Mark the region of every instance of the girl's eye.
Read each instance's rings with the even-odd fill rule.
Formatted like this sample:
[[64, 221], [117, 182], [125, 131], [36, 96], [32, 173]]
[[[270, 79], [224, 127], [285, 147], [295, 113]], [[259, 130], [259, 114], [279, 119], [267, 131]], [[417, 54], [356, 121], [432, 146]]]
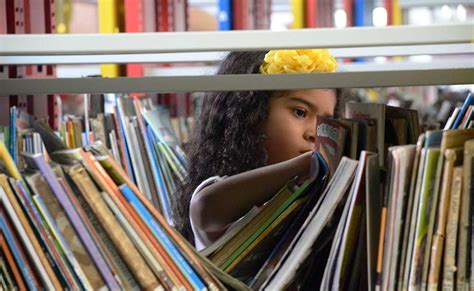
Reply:
[[302, 118], [306, 117], [306, 110], [300, 108], [296, 108], [295, 110], [294, 108], [294, 113], [296, 117]]

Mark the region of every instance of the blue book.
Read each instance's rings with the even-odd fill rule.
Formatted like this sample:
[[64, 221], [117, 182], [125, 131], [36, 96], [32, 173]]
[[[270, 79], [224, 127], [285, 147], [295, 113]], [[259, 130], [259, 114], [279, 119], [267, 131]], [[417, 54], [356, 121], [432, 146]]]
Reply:
[[13, 231], [9, 226], [6, 221], [7, 217], [4, 216], [2, 211], [1, 216], [0, 227], [2, 232], [4, 235], [8, 245], [13, 255], [22, 275], [25, 280], [25, 284], [27, 285], [29, 290], [38, 290], [33, 277], [32, 271], [26, 263], [24, 258], [21, 254], [20, 250], [18, 248], [17, 242], [14, 237]]
[[232, 19], [232, 0], [219, 0], [218, 13], [218, 27], [220, 31], [224, 31], [231, 30], [233, 29], [232, 24], [233, 20]]
[[116, 280], [102, 254], [101, 251], [96, 244], [93, 237], [91, 236], [87, 227], [83, 222], [78, 211], [62, 187], [52, 169], [41, 154], [37, 154], [33, 155], [25, 155], [25, 159], [31, 159], [35, 164], [44, 177], [65, 213], [83, 243], [85, 248], [89, 253], [91, 258], [96, 265], [107, 286], [113, 290], [118, 290], [120, 288]]
[[[137, 182], [135, 179], [132, 166], [131, 167], [130, 157], [126, 140], [125, 135], [124, 125], [122, 123], [122, 119], [123, 113], [121, 107], [122, 106], [117, 106], [117, 117], [119, 125], [119, 129], [121, 134], [122, 143], [123, 143], [124, 154], [126, 161], [128, 169], [130, 169], [130, 177], [132, 181], [136, 184]], [[116, 94], [116, 104], [118, 104], [118, 98], [119, 98]]]
[[[66, 277], [62, 272], [60, 265], [60, 261], [59, 254], [52, 244], [53, 240], [46, 227], [44, 222], [38, 212], [36, 206], [32, 203], [30, 195], [26, 190], [21, 181], [17, 180], [13, 182], [10, 180], [13, 189], [14, 185], [21, 189], [18, 191], [13, 191], [17, 197], [17, 199], [20, 203], [25, 213], [29, 219], [30, 223], [33, 227], [32, 228], [39, 240], [38, 240], [43, 250], [47, 255], [53, 269], [55, 271], [63, 286], [66, 285], [70, 288], [72, 288], [75, 286], [70, 285]], [[71, 276], [72, 280], [76, 279]]]
[[474, 95], [473, 95], [470, 93], [466, 98], [464, 103], [452, 126], [451, 129], [457, 129], [460, 125], [470, 105], [474, 105]]
[[122, 194], [125, 198], [132, 206], [140, 216], [141, 218], [147, 225], [159, 242], [164, 248], [174, 262], [180, 269], [182, 273], [187, 279], [194, 289], [201, 290], [205, 290], [206, 288], [202, 281], [183, 256], [166, 234], [161, 227], [128, 186], [125, 184], [119, 187]]
[[17, 163], [17, 149], [16, 130], [16, 115], [17, 110], [15, 106], [13, 106], [10, 110], [10, 153], [12, 157], [16, 165]]
[[164, 178], [160, 168], [158, 164], [157, 157], [154, 149], [153, 142], [153, 134], [150, 127], [147, 124], [146, 129], [147, 136], [146, 137], [146, 141], [150, 151], [151, 159], [151, 163], [154, 177], [158, 187], [159, 196], [161, 204], [163, 209], [162, 210], [165, 217], [168, 222], [172, 225], [173, 220], [172, 215], [171, 207], [168, 195], [168, 193], [164, 184]]

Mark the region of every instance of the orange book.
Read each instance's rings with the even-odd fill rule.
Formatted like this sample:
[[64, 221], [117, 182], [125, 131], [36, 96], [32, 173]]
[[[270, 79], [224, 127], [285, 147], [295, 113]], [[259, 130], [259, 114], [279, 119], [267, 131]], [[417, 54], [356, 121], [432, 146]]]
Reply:
[[[109, 190], [108, 193], [114, 193], [111, 197], [117, 205], [122, 213], [127, 216], [134, 229], [141, 230], [141, 234], [145, 236], [143, 239], [148, 248], [152, 251], [155, 257], [166, 273], [161, 276], [160, 279], [164, 285], [171, 285], [171, 287], [184, 285], [187, 290], [192, 290], [190, 285], [171, 260], [169, 256], [159, 244], [146, 226], [122, 195], [119, 189], [92, 154], [81, 151], [81, 154], [85, 162], [96, 171], [98, 178], [101, 180], [101, 184]], [[168, 282], [167, 276], [172, 282]], [[149, 245], [151, 242], [152, 246]]]
[[18, 285], [18, 289], [21, 290], [26, 290], [26, 287], [24, 282], [21, 276], [20, 272], [11, 252], [4, 238], [2, 233], [0, 237], [0, 246], [3, 253], [6, 258], [8, 265], [11, 269], [12, 274], [15, 279], [15, 283]]
[[75, 148], [76, 146], [74, 138], [74, 128], [73, 124], [71, 120], [69, 120], [66, 122], [67, 132], [67, 139], [69, 148]]
[[[2, 187], [10, 202], [17, 216], [18, 216], [19, 222], [22, 226], [28, 237], [34, 250], [35, 255], [38, 261], [32, 259], [33, 265], [39, 272], [40, 276], [46, 276], [50, 279], [47, 282], [52, 285], [56, 289], [61, 289], [62, 287], [60, 283], [53, 270], [51, 265], [39, 243], [37, 238], [33, 230], [28, 221], [26, 216], [21, 207], [16, 199], [14, 194], [11, 188], [7, 187]], [[7, 178], [4, 174], [0, 178], [0, 184], [7, 185]], [[30, 252], [30, 256], [32, 255]]]
[[219, 289], [219, 287], [223, 287], [219, 281], [215, 279], [213, 275], [206, 270], [196, 256], [195, 252], [173, 228], [167, 223], [165, 219], [150, 202], [140, 191], [136, 185], [132, 182], [121, 167], [117, 163], [114, 159], [108, 156], [101, 162], [104, 165], [111, 165], [111, 167], [107, 167], [107, 171], [115, 172], [112, 176], [120, 179], [119, 184], [126, 183], [136, 195], [140, 201], [154, 217], [163, 228], [168, 236], [172, 238], [186, 257], [188, 261], [196, 270], [212, 291], [214, 289]]

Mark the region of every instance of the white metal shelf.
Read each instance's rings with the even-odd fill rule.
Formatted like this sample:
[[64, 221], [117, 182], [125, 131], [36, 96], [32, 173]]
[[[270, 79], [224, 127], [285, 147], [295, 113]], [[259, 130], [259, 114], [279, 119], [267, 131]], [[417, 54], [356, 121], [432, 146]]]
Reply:
[[420, 45], [466, 43], [471, 43], [474, 38], [474, 23], [467, 24], [418, 26], [362, 27], [305, 29], [299, 30], [277, 31], [242, 31], [208, 32], [145, 33], [127, 34], [78, 34], [60, 35], [56, 34], [46, 35], [0, 35], [0, 56], [76, 55], [117, 54], [169, 53], [184, 52], [230, 51], [265, 50], [275, 48], [281, 49], [322, 47], [331, 48], [343, 48], [382, 46]]
[[216, 91], [263, 90], [278, 90], [316, 88], [352, 88], [437, 85], [473, 84], [474, 67], [465, 68], [447, 68], [379, 71], [359, 72], [340, 72], [328, 74], [318, 74], [240, 75], [188, 76], [127, 78], [123, 77], [117, 78], [73, 78], [51, 79], [20, 79], [0, 80], [0, 95], [19, 95], [42, 94], [71, 93], [104, 93], [191, 92]]
[[[227, 52], [196, 52], [194, 53], [169, 53], [131, 54], [92, 55], [32, 56], [0, 56], [0, 64], [7, 65], [25, 65], [34, 64], [38, 65], [47, 64], [105, 64], [112, 63], [116, 64], [133, 63], [201, 63], [199, 62], [211, 63], [221, 61]], [[383, 56], [402, 56], [425, 55], [473, 54], [474, 54], [474, 44], [452, 44], [430, 45], [406, 46], [372, 47], [344, 48], [337, 48], [331, 49], [331, 53], [338, 58], [370, 57]]]

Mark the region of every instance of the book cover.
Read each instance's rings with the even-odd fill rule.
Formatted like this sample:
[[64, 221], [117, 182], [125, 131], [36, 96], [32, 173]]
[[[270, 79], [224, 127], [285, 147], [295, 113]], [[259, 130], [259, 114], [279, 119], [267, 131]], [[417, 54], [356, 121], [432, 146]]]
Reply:
[[[6, 213], [11, 218], [12, 224], [23, 244], [25, 248], [26, 254], [30, 259], [32, 264], [31, 269], [38, 272], [39, 278], [42, 282], [42, 286], [49, 289], [58, 288], [62, 288], [46, 257], [38, 242], [38, 241], [25, 216], [25, 215], [18, 204], [10, 187], [6, 187], [0, 186], [0, 199], [5, 207]], [[2, 185], [8, 185], [6, 178], [3, 174], [0, 178], [2, 181]]]
[[251, 222], [238, 233], [234, 236], [236, 237], [216, 252], [210, 257], [215, 264], [225, 270], [230, 265], [232, 261], [236, 259], [264, 230], [269, 225], [294, 201], [303, 194], [310, 184], [310, 181], [307, 181], [302, 185], [298, 187], [292, 179], [270, 200]]
[[[376, 145], [376, 149], [369, 148], [366, 150], [379, 154], [379, 162], [381, 167], [384, 167], [385, 161], [385, 145], [384, 147], [385, 139], [385, 109], [386, 105], [382, 104], [370, 103], [353, 103], [351, 102], [346, 104], [345, 113], [345, 118], [360, 120], [372, 120], [371, 124], [375, 125], [375, 128], [369, 126], [369, 137], [376, 138], [375, 140], [369, 140], [368, 146], [372, 145]], [[375, 134], [370, 131], [375, 129], [376, 133]]]
[[446, 228], [446, 245], [444, 250], [443, 267], [443, 279], [442, 286], [443, 290], [454, 290], [456, 283], [457, 259], [458, 251], [457, 253], [459, 223], [461, 206], [463, 167], [455, 167], [453, 173], [453, 183], [451, 189], [451, 193], [449, 211]]
[[30, 218], [30, 222], [34, 228], [37, 238], [43, 249], [48, 256], [48, 259], [51, 264], [54, 271], [58, 277], [58, 279], [63, 287], [78, 288], [79, 284], [76, 278], [72, 274], [75, 272], [67, 266], [66, 259], [54, 242], [54, 239], [46, 224], [40, 215], [39, 211], [32, 201], [30, 194], [26, 190], [26, 186], [20, 181], [10, 178], [9, 180], [10, 184], [22, 206], [26, 214], [28, 214]]
[[29, 291], [30, 290], [39, 290], [40, 287], [34, 276], [33, 272], [27, 261], [25, 255], [20, 248], [18, 240], [15, 238], [13, 226], [11, 224], [8, 220], [8, 218], [5, 213], [1, 213], [0, 228], [3, 234], [2, 238], [4, 237], [7, 245], [13, 255], [14, 261], [18, 268], [19, 272], [24, 279], [22, 280]]
[[458, 129], [463, 119], [466, 114], [467, 110], [468, 110], [470, 105], [474, 105], [474, 96], [473, 94], [469, 94], [466, 98], [463, 104], [459, 113], [456, 117], [451, 127], [451, 129]]
[[401, 258], [401, 249], [403, 233], [407, 223], [405, 219], [407, 210], [408, 198], [416, 149], [416, 145], [406, 145], [404, 146], [398, 146], [390, 149], [390, 153], [392, 157], [393, 162], [390, 175], [392, 176], [391, 183], [392, 192], [390, 197], [388, 197], [389, 201], [387, 216], [387, 224], [385, 236], [385, 243], [384, 247], [387, 253], [384, 257], [383, 266], [383, 277], [382, 288], [393, 289], [397, 287], [397, 282], [399, 267], [402, 263]]
[[436, 171], [436, 167], [440, 154], [440, 148], [428, 148], [426, 154], [425, 170], [423, 175], [421, 191], [417, 194], [420, 195], [420, 202], [418, 210], [418, 214], [416, 217], [416, 225], [414, 247], [411, 259], [410, 282], [410, 288], [421, 288], [422, 280], [422, 274], [425, 251], [427, 240], [426, 235], [427, 237], [429, 219], [431, 211], [436, 211], [430, 208], [432, 204]]
[[66, 170], [67, 172], [80, 190], [84, 198], [91, 208], [117, 248], [118, 251], [121, 255], [142, 288], [146, 288], [148, 289], [157, 285], [158, 281], [149, 268], [130, 239], [126, 234], [116, 219], [103, 200], [97, 188], [83, 167], [79, 166], [74, 166]]
[[82, 223], [80, 218], [74, 207], [69, 200], [66, 193], [65, 193], [55, 176], [50, 166], [47, 164], [42, 155], [36, 154], [38, 155], [29, 155], [24, 157], [31, 160], [38, 168], [44, 177], [65, 213], [78, 234], [85, 247], [90, 254], [92, 259], [96, 265], [99, 272], [108, 286], [111, 288], [119, 288], [119, 287], [106, 263], [100, 253], [92, 238]]
[[16, 287], [20, 290], [26, 290], [25, 282], [22, 277], [18, 266], [15, 260], [14, 255], [8, 246], [3, 234], [0, 238], [0, 246], [2, 251], [2, 255], [0, 258], [2, 261], [2, 275], [8, 270], [10, 272], [9, 276], [5, 276], [8, 284], [12, 289]]
[[378, 233], [380, 229], [380, 223], [382, 204], [382, 194], [380, 190], [380, 177], [379, 162], [377, 154], [374, 154], [367, 157], [365, 179], [366, 177], [366, 199], [365, 197], [366, 204], [365, 208], [366, 210], [367, 254], [367, 263], [368, 291], [375, 291], [375, 285], [377, 258], [377, 251], [379, 238]]
[[161, 227], [153, 218], [143, 205], [137, 198], [128, 186], [125, 184], [120, 187], [120, 191], [127, 200], [135, 209], [142, 219], [146, 223], [160, 243], [165, 249], [171, 257], [174, 262], [180, 269], [182, 273], [188, 280], [192, 284], [193, 288], [197, 288], [199, 290], [205, 289], [205, 286], [202, 281], [197, 274], [191, 267], [187, 262], [173, 243], [168, 237]]
[[328, 165], [329, 173], [329, 178], [333, 175], [342, 157], [344, 151], [344, 147], [348, 130], [343, 124], [338, 121], [334, 119], [322, 116], [317, 117], [316, 131], [315, 146], [315, 150], [319, 152], [325, 160]]
[[435, 224], [435, 228], [432, 245], [430, 251], [430, 258], [428, 280], [428, 290], [438, 290], [440, 279], [441, 278], [440, 274], [443, 251], [445, 243], [447, 219], [451, 193], [451, 187], [453, 183], [453, 172], [455, 166], [459, 166], [462, 161], [463, 153], [463, 148], [456, 148], [452, 149], [446, 149], [444, 152], [445, 159], [440, 196]]
[[350, 184], [354, 176], [358, 162], [343, 157], [337, 170], [317, 204], [313, 209], [305, 222], [295, 237], [287, 251], [272, 274], [264, 284], [262, 288], [274, 289], [283, 288], [290, 284], [295, 275], [297, 270], [304, 262], [307, 257], [310, 253], [314, 242], [318, 237], [330, 219], [332, 219], [332, 215], [345, 195]]
[[8, 181], [5, 175], [0, 175], [0, 187], [3, 187], [6, 200], [5, 203], [9, 203], [14, 212], [9, 215], [14, 218], [13, 221], [17, 231], [21, 232], [24, 243], [27, 247], [30, 259], [31, 257], [36, 269], [39, 271], [40, 277], [44, 282], [44, 286], [48, 288], [61, 288], [61, 284], [54, 271], [56, 265], [54, 261], [50, 258], [45, 246], [42, 244], [44, 243], [37, 234], [40, 234], [36, 224], [32, 223], [35, 220], [31, 217], [33, 213], [29, 212], [27, 208], [22, 209], [21, 204], [25, 202], [19, 196], [17, 191], [13, 188], [15, 186], [8, 187]]
[[243, 282], [250, 282], [262, 266], [268, 256], [272, 251], [277, 243], [283, 236], [290, 225], [292, 220], [295, 216], [303, 204], [306, 203], [309, 197], [306, 196], [297, 200], [293, 203], [274, 221], [241, 253], [225, 271]]
[[352, 269], [356, 255], [358, 237], [366, 234], [360, 232], [362, 223], [365, 222], [363, 215], [365, 212], [366, 185], [365, 184], [365, 170], [367, 157], [371, 154], [364, 151], [361, 154], [352, 185], [349, 192], [348, 197], [345, 203], [343, 214], [339, 221], [334, 240], [331, 248], [331, 252], [329, 256], [330, 260], [326, 266], [321, 287], [322, 289], [333, 288], [337, 290], [345, 288], [349, 281], [348, 270]]
[[[458, 247], [457, 260], [456, 287], [462, 290], [469, 288], [469, 284], [471, 263], [471, 259], [470, 255], [472, 251], [472, 243], [471, 239], [472, 235], [472, 227], [470, 222], [472, 218], [471, 212], [473, 211], [471, 207], [473, 198], [472, 183], [472, 161], [474, 153], [472, 140], [465, 143], [464, 156], [464, 161], [462, 183], [462, 188], [460, 212], [458, 238]], [[474, 96], [470, 95], [472, 100], [474, 101]]]

